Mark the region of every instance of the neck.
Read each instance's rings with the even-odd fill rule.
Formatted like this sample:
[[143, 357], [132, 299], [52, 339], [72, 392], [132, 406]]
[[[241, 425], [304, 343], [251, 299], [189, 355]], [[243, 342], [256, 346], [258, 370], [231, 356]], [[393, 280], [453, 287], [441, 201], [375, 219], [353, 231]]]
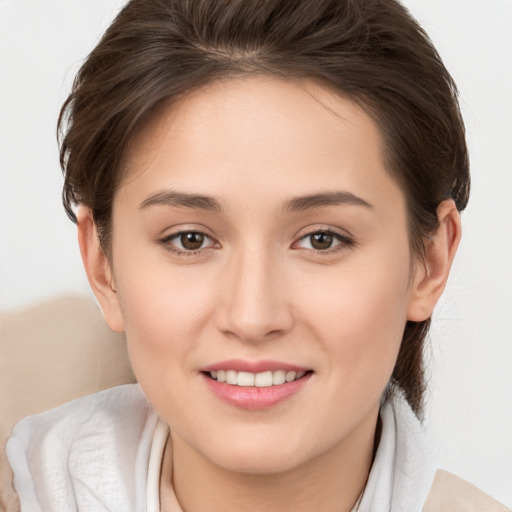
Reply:
[[[246, 511], [261, 511], [298, 512], [315, 510], [330, 511], [350, 511], [358, 499], [365, 485], [372, 462], [378, 413], [378, 407], [369, 417], [337, 445], [317, 457], [289, 470], [270, 474], [258, 474], [231, 471], [214, 464], [192, 448], [179, 435], [171, 434], [173, 455], [172, 484], [178, 500], [184, 511], [205, 510], [213, 512], [229, 510]], [[170, 467], [167, 475], [162, 474], [162, 478], [170, 482]]]

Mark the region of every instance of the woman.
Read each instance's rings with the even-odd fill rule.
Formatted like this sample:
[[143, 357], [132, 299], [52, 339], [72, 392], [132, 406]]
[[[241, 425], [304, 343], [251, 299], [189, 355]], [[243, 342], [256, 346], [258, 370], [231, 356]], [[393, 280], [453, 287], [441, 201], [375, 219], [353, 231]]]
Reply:
[[140, 386], [115, 388], [19, 423], [7, 448], [23, 510], [394, 510], [420, 510], [437, 496], [430, 493], [436, 470], [419, 423], [424, 388], [422, 350], [432, 311], [444, 288], [460, 237], [460, 212], [466, 206], [469, 190], [467, 153], [454, 83], [424, 33], [400, 5], [392, 1], [205, 1], [134, 0], [125, 7], [81, 69], [61, 116], [65, 208], [77, 223], [84, 266], [109, 327], [126, 334], [132, 364]]

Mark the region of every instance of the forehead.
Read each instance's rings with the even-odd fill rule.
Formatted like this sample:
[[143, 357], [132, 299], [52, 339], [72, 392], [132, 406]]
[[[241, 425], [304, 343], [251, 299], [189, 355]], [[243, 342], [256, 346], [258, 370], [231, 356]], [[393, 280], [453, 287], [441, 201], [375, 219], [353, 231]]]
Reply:
[[133, 183], [140, 190], [175, 188], [211, 195], [221, 194], [227, 183], [242, 194], [261, 192], [268, 196], [284, 190], [289, 196], [305, 194], [304, 188], [323, 190], [346, 185], [359, 194], [380, 194], [393, 180], [385, 168], [381, 134], [375, 122], [354, 102], [310, 81], [292, 81], [266, 77], [253, 77], [213, 83], [182, 98], [178, 101], [159, 110], [131, 141], [125, 160], [124, 178], [121, 189]]

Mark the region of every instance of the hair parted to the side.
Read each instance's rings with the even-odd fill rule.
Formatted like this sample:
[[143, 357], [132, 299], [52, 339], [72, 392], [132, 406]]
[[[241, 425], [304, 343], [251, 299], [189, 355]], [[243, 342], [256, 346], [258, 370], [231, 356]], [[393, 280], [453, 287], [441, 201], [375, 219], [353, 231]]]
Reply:
[[[456, 86], [428, 37], [403, 6], [393, 0], [133, 0], [124, 7], [81, 68], [59, 118], [60, 156], [65, 179], [63, 201], [68, 214], [75, 222], [74, 205], [85, 205], [91, 209], [103, 249], [109, 254], [113, 197], [123, 175], [122, 163], [127, 145], [134, 133], [163, 102], [167, 105], [188, 92], [219, 79], [264, 74], [290, 79], [314, 79], [358, 103], [378, 124], [384, 140], [387, 167], [407, 197], [409, 230], [412, 251], [421, 258], [425, 240], [437, 225], [436, 207], [445, 199], [453, 198], [459, 211], [465, 208], [469, 193], [469, 168], [464, 128], [458, 105]], [[429, 320], [418, 323], [408, 321], [388, 392], [397, 387], [401, 389], [415, 412], [420, 415], [424, 388], [423, 346], [429, 326]]]

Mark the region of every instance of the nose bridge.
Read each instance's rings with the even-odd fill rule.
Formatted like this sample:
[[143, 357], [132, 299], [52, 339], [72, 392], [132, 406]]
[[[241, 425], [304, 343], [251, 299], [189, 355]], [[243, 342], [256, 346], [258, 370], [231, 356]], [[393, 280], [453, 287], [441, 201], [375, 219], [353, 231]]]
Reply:
[[250, 244], [243, 250], [237, 251], [230, 260], [223, 278], [224, 284], [224, 290], [220, 316], [220, 329], [235, 335], [245, 341], [257, 341], [279, 333], [285, 332], [291, 327], [292, 318], [285, 292], [283, 275], [280, 268], [280, 259], [277, 254], [263, 244]]

